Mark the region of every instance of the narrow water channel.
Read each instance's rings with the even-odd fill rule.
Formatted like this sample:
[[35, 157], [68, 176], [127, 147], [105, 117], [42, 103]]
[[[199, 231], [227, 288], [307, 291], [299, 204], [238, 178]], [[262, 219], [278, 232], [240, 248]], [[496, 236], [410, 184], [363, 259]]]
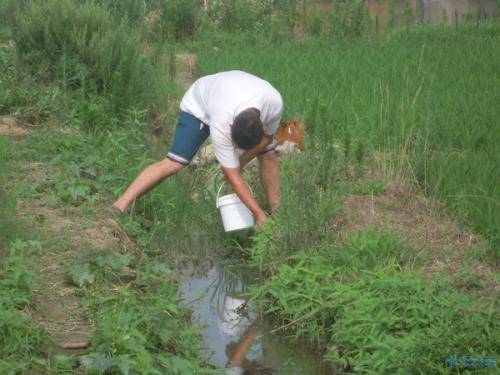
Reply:
[[191, 310], [193, 323], [200, 325], [203, 329], [203, 337], [207, 356], [214, 365], [222, 368], [230, 366], [235, 366], [226, 370], [227, 374], [292, 374], [310, 375], [335, 374], [332, 365], [322, 361], [320, 355], [316, 354], [309, 348], [292, 343], [276, 334], [272, 334], [269, 322], [260, 320], [256, 312], [251, 306], [247, 306], [244, 295], [245, 285], [241, 278], [232, 274], [230, 277], [221, 265], [212, 265], [207, 271], [195, 270], [181, 276], [181, 291], [183, 304]]

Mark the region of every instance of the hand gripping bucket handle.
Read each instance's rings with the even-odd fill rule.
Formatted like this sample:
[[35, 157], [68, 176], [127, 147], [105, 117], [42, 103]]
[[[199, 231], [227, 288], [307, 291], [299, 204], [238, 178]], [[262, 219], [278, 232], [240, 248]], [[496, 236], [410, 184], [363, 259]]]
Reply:
[[251, 212], [235, 193], [222, 196], [219, 195], [225, 183], [223, 183], [218, 190], [216, 202], [216, 206], [220, 211], [225, 231], [228, 232], [249, 228], [255, 226], [255, 221]]
[[[227, 182], [223, 182], [219, 188], [218, 190], [216, 199], [218, 200], [219, 199], [220, 193], [223, 187], [226, 183]], [[250, 190], [252, 194], [253, 197], [254, 194], [252, 189], [247, 183], [247, 186]]]

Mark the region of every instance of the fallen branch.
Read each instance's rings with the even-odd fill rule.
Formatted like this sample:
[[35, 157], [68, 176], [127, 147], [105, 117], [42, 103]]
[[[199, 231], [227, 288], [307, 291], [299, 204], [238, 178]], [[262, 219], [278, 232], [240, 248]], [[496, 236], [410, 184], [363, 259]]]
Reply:
[[59, 347], [63, 349], [69, 350], [86, 349], [90, 347], [91, 346], [91, 342], [89, 341], [83, 341], [81, 342], [67, 342], [59, 344]]

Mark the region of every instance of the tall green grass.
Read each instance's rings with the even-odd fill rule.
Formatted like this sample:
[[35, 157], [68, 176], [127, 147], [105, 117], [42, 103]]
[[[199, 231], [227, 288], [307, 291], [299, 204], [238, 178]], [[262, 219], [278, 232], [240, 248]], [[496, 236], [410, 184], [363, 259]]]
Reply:
[[[15, 7], [11, 19], [11, 28], [20, 66], [29, 71], [42, 81], [57, 80], [65, 90], [77, 91], [79, 96], [74, 98], [80, 101], [80, 111], [86, 111], [88, 107], [87, 101], [95, 105], [102, 106], [116, 117], [124, 116], [130, 108], [139, 108], [164, 109], [173, 88], [168, 76], [168, 66], [154, 63], [154, 56], [144, 54], [144, 37], [138, 27], [128, 19], [113, 17], [113, 12], [93, 1], [78, 2], [71, 0], [47, 0], [40, 2], [29, 1], [23, 6]], [[112, 121], [86, 124], [94, 129], [108, 128], [112, 125]]]
[[217, 40], [202, 40], [197, 44], [199, 70], [202, 75], [225, 70], [242, 69], [267, 79], [282, 93], [285, 103], [285, 118], [293, 118], [298, 114], [304, 116], [311, 132], [324, 145], [355, 139], [361, 140], [375, 148], [392, 154], [392, 170], [403, 170], [426, 191], [447, 202], [449, 207], [491, 240], [495, 248], [499, 248], [500, 234], [500, 202], [499, 173], [500, 157], [499, 96], [500, 75], [496, 63], [500, 58], [499, 41], [499, 23], [494, 20], [478, 25], [465, 23], [457, 29], [446, 27], [424, 27], [392, 33], [383, 38], [340, 39], [324, 38], [305, 39], [273, 46], [257, 42], [253, 36], [226, 36], [223, 44]]

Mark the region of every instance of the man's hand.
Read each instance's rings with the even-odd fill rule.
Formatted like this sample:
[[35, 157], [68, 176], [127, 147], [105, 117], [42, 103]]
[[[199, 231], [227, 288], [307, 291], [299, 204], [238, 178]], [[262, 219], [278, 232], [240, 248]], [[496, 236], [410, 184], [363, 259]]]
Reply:
[[264, 212], [264, 215], [258, 217], [254, 215], [255, 217], [256, 222], [256, 226], [259, 228], [267, 219], [267, 216]]
[[254, 198], [250, 190], [243, 179], [241, 175], [240, 168], [233, 168], [221, 167], [225, 175], [227, 180], [231, 185], [233, 189], [236, 194], [240, 199], [250, 210], [254, 216], [257, 226], [260, 226], [266, 219], [266, 214]]

